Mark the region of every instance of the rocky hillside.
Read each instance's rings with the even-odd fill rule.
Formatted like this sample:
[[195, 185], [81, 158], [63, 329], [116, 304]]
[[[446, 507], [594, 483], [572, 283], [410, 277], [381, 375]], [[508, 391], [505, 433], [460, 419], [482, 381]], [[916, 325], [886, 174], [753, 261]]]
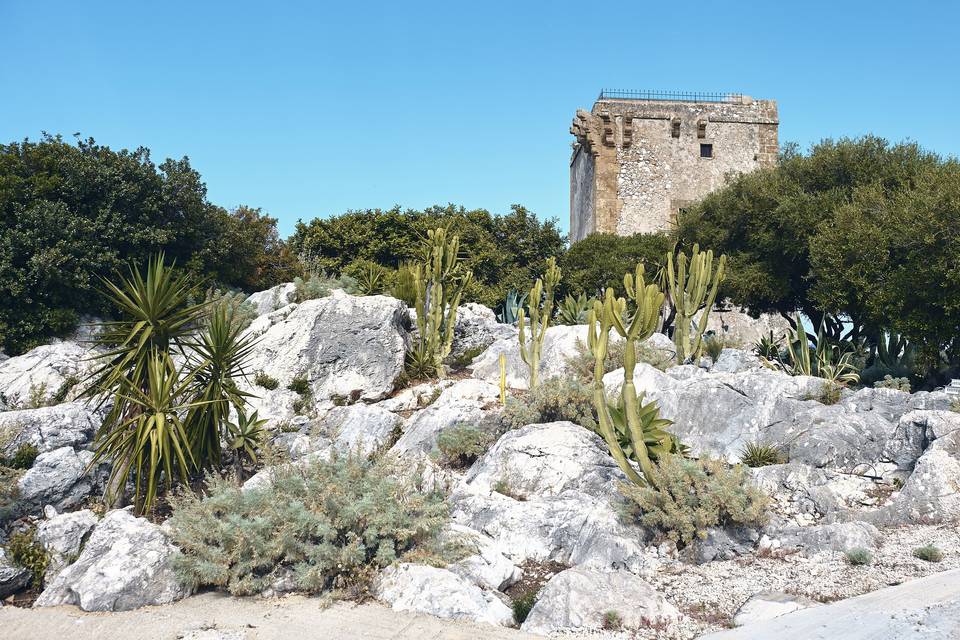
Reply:
[[[301, 467], [338, 453], [394, 459], [396, 472], [414, 476], [423, 490], [442, 489], [450, 514], [443, 536], [465, 550], [446, 563], [420, 563], [408, 557], [384, 569], [372, 582], [373, 595], [394, 608], [520, 628], [537, 633], [590, 629], [642, 638], [685, 638], [856, 595], [960, 565], [960, 420], [943, 391], [911, 393], [890, 389], [845, 389], [833, 404], [822, 403], [823, 380], [771, 370], [751, 351], [727, 348], [716, 359], [679, 367], [638, 363], [635, 384], [648, 400], [656, 400], [690, 455], [740, 463], [750, 445], [770, 445], [782, 458], [747, 470], [751, 483], [771, 498], [765, 525], [709, 527], [687, 545], [624, 515], [623, 476], [600, 435], [568, 419], [505, 425], [505, 416], [531, 397], [514, 327], [498, 323], [489, 309], [471, 304], [460, 309], [453, 351], [457, 365], [445, 380], [411, 383], [404, 378], [404, 359], [413, 327], [405, 304], [388, 296], [354, 297], [342, 292], [296, 304], [287, 285], [251, 296], [258, 315], [246, 332], [258, 338], [243, 387], [270, 432], [259, 470], [243, 486], [247, 492], [268, 485], [281, 466]], [[37, 573], [0, 557], [0, 598], [24, 591], [35, 577], [36, 606], [71, 604], [89, 611], [113, 611], [168, 603], [191, 594], [174, 569], [179, 552], [161, 515], [151, 521], [124, 510], [103, 511], [98, 502], [107, 475], [101, 466], [89, 466], [94, 435], [108, 407], [75, 400], [78, 384], [97, 355], [78, 343], [64, 340], [0, 362], [0, 455], [7, 461], [35, 447], [36, 459], [6, 474], [0, 497], [0, 523], [8, 541], [19, 530], [35, 526], [34, 542], [46, 562]], [[586, 326], [555, 326], [546, 332], [540, 378], [575, 379], [586, 336]], [[453, 460], [442, 439], [466, 426], [490, 436]], [[673, 343], [655, 334], [646, 347], [669, 361]], [[507, 409], [500, 403], [500, 354], [506, 361]], [[622, 370], [603, 377], [609, 392], [618, 394]], [[276, 596], [291, 589], [292, 581], [277, 580], [265, 593]], [[935, 548], [943, 558], [933, 562], [920, 548]]]

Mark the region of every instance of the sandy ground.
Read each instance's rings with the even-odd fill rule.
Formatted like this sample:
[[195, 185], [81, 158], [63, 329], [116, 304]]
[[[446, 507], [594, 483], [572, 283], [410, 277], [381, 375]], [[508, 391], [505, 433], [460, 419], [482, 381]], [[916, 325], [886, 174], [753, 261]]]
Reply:
[[324, 607], [319, 599], [292, 595], [280, 599], [236, 598], [216, 593], [205, 593], [170, 605], [116, 613], [85, 613], [74, 607], [62, 606], [35, 610], [8, 606], [0, 609], [0, 638], [7, 640], [99, 640], [113, 638], [128, 640], [176, 640], [183, 637], [192, 640], [282, 640], [318, 639], [333, 640], [542, 640], [542, 636], [536, 636], [509, 629], [444, 620], [425, 615], [397, 612], [376, 603], [358, 605], [340, 602]]

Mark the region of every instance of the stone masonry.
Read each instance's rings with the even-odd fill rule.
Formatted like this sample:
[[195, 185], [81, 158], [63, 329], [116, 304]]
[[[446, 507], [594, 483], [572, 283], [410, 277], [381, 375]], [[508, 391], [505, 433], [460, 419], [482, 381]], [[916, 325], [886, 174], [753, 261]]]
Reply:
[[778, 112], [776, 101], [754, 99], [736, 94], [714, 95], [681, 94], [665, 95], [643, 92], [621, 94], [603, 92], [590, 112], [578, 109], [570, 131], [575, 137], [571, 162], [570, 241], [578, 241], [594, 231], [626, 235], [670, 229], [684, 209], [724, 183], [729, 174], [747, 172], [776, 163], [778, 151]]

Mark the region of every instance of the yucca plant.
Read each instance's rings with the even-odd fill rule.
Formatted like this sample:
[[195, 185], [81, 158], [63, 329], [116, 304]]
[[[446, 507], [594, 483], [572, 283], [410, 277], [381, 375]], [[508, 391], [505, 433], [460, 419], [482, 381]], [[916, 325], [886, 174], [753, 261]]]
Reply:
[[256, 450], [262, 445], [266, 432], [264, 426], [268, 421], [264, 419], [259, 419], [257, 410], [248, 416], [241, 407], [237, 412], [237, 423], [228, 423], [230, 434], [230, 447], [234, 453], [234, 462], [238, 479], [243, 481], [243, 462], [244, 458], [255, 464], [257, 460]]
[[176, 368], [169, 353], [154, 348], [146, 358], [142, 368], [134, 371], [137, 377], [121, 375], [114, 392], [115, 401], [125, 409], [101, 428], [91, 466], [106, 460], [113, 461], [109, 487], [123, 486], [128, 477], [132, 479], [135, 492], [134, 503], [141, 514], [152, 508], [158, 489], [162, 482], [171, 488], [178, 480], [187, 481], [196, 464], [191, 449], [191, 441], [181, 417], [196, 407], [197, 403], [189, 401], [193, 379], [193, 374], [185, 374]]
[[786, 461], [786, 457], [780, 449], [776, 446], [760, 442], [747, 442], [740, 451], [740, 458], [742, 463], [753, 468], [781, 464]]
[[196, 339], [186, 342], [190, 348], [188, 362], [192, 372], [194, 405], [186, 415], [187, 430], [191, 438], [191, 449], [198, 466], [203, 469], [219, 467], [221, 462], [221, 441], [228, 440], [230, 435], [228, 422], [231, 406], [242, 411], [250, 394], [237, 388], [237, 380], [245, 375], [245, 364], [255, 344], [254, 338], [241, 336], [241, 325], [232, 321], [233, 310], [219, 305], [212, 312], [205, 328]]
[[372, 261], [364, 261], [357, 265], [350, 275], [356, 280], [354, 288], [356, 293], [363, 296], [379, 294], [385, 289], [388, 271], [382, 266]]
[[761, 336], [759, 340], [754, 345], [754, 351], [759, 357], [768, 362], [775, 362], [781, 360], [781, 345], [780, 341], [774, 338], [772, 329], [768, 335]]

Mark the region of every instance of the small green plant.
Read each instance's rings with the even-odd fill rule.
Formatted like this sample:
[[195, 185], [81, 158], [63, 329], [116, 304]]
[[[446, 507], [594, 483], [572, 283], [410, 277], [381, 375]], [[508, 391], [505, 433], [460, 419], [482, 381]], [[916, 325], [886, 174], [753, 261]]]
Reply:
[[623, 619], [620, 613], [615, 610], [608, 610], [603, 615], [602, 628], [605, 630], [615, 631], [621, 629], [623, 625]]
[[723, 350], [726, 346], [725, 342], [725, 338], [721, 335], [714, 333], [709, 333], [703, 336], [703, 349], [707, 356], [715, 363], [717, 362]]
[[268, 390], [273, 390], [277, 389], [279, 385], [279, 381], [262, 371], [258, 371], [255, 375], [254, 380], [254, 384]]
[[18, 469], [23, 470], [30, 469], [39, 454], [38, 448], [34, 445], [30, 443], [24, 443], [19, 446], [13, 455], [8, 459], [4, 458], [0, 458], [0, 465], [13, 469]]
[[676, 455], [664, 455], [650, 468], [649, 487], [632, 482], [620, 483], [620, 491], [628, 498], [627, 513], [641, 525], [657, 529], [667, 538], [684, 545], [704, 537], [708, 528], [727, 525], [760, 526], [765, 522], [769, 498], [751, 483], [745, 467], [738, 465], [731, 467], [724, 462], [706, 457], [695, 460]]
[[527, 498], [516, 490], [509, 478], [500, 478], [494, 482], [491, 486], [492, 491], [521, 502], [525, 501]]
[[512, 607], [514, 620], [518, 625], [523, 623], [527, 618], [530, 612], [536, 603], [538, 594], [536, 591], [529, 591], [519, 596], [512, 601]]
[[175, 568], [181, 581], [190, 588], [208, 586], [226, 589], [235, 596], [260, 593], [290, 570], [297, 589], [312, 593], [333, 590], [336, 594], [361, 597], [378, 571], [414, 551], [422, 558], [430, 548], [439, 548], [438, 534], [448, 519], [448, 509], [442, 495], [420, 491], [408, 480], [399, 480], [397, 467], [372, 461], [361, 456], [334, 456], [327, 460], [315, 460], [305, 467], [278, 467], [264, 486], [243, 491], [234, 481], [213, 475], [208, 477], [208, 489], [203, 496], [184, 491], [172, 498], [173, 514], [169, 521], [173, 541], [182, 551], [175, 558]]
[[470, 365], [476, 357], [485, 351], [487, 347], [483, 346], [479, 346], [466, 350], [461, 354], [450, 358], [450, 363], [453, 369], [463, 369]]
[[42, 586], [44, 574], [49, 563], [49, 557], [43, 546], [36, 541], [34, 527], [12, 534], [5, 548], [7, 556], [11, 563], [30, 571], [32, 578], [32, 584], [35, 589]]
[[956, 413], [960, 413], [960, 398], [955, 398], [950, 401], [949, 410]]
[[416, 303], [417, 287], [414, 272], [414, 267], [408, 264], [404, 264], [399, 267], [393, 279], [393, 283], [389, 290], [390, 295], [402, 301], [409, 307], [414, 307]]
[[311, 390], [309, 382], [305, 375], [296, 375], [287, 386], [287, 389], [296, 393], [302, 396], [306, 396], [310, 394]]
[[406, 352], [404, 371], [409, 380], [426, 380], [439, 377], [435, 359], [431, 353], [421, 344], [415, 344]]
[[241, 331], [247, 328], [257, 316], [256, 306], [247, 301], [248, 295], [240, 291], [226, 291], [216, 288], [211, 288], [206, 291], [204, 299], [201, 304], [205, 307], [204, 317], [201, 322], [207, 323], [212, 319], [219, 309], [223, 309], [231, 326]]
[[497, 321], [503, 324], [518, 324], [519, 313], [526, 301], [528, 294], [524, 293], [522, 295], [517, 291], [512, 289], [507, 292], [504, 300], [499, 307], [496, 315]]
[[307, 396], [302, 396], [293, 401], [292, 406], [294, 412], [298, 415], [302, 415], [305, 411], [308, 405]]
[[894, 378], [890, 374], [886, 374], [883, 379], [875, 381], [873, 386], [876, 388], [883, 388], [899, 390], [907, 393], [911, 393], [911, 384], [909, 378], [903, 377]]
[[932, 544], [928, 544], [914, 549], [912, 553], [914, 557], [927, 562], [936, 563], [942, 561], [943, 557], [943, 553], [939, 548]]
[[558, 305], [556, 319], [559, 325], [574, 325], [585, 324], [590, 310], [593, 306], [594, 300], [582, 293], [576, 298], [568, 294]]
[[775, 339], [772, 329], [768, 335], [762, 336], [754, 345], [754, 350], [757, 355], [764, 360], [770, 362], [778, 362], [781, 358], [782, 345], [780, 339]]
[[299, 276], [294, 278], [295, 296], [296, 302], [301, 303], [309, 300], [321, 298], [329, 296], [335, 283], [337, 282], [324, 274], [312, 273], [305, 279]]
[[821, 404], [828, 405], [832, 405], [840, 402], [843, 385], [834, 382], [830, 380], [825, 380], [822, 386], [821, 392], [815, 397]]
[[277, 427], [281, 433], [295, 433], [300, 431], [301, 429], [299, 426], [288, 421], [285, 420], [278, 423]]
[[28, 395], [27, 408], [34, 409], [48, 406], [50, 402], [47, 397], [47, 386], [45, 382], [42, 382], [38, 384], [31, 384]]
[[592, 430], [596, 429], [596, 418], [593, 406], [591, 389], [575, 379], [569, 378], [550, 378], [523, 396], [509, 398], [501, 415], [501, 421], [506, 429], [518, 428], [530, 424], [539, 424], [560, 421], [570, 421]]
[[75, 375], [67, 375], [52, 397], [52, 404], [58, 404], [64, 402], [72, 389], [80, 383], [80, 379]]
[[24, 470], [12, 469], [0, 464], [0, 521], [5, 521], [9, 519], [10, 511], [20, 496], [19, 480], [24, 474]]
[[747, 442], [740, 451], [740, 459], [742, 463], [750, 467], [755, 468], [772, 465], [782, 464], [786, 461], [786, 457], [779, 447], [769, 444], [758, 442]]
[[852, 566], [861, 566], [870, 564], [873, 559], [872, 553], [867, 549], [861, 547], [858, 547], [847, 550], [845, 554], [846, 561]]
[[257, 462], [257, 450], [262, 444], [266, 435], [264, 426], [268, 420], [258, 418], [257, 410], [248, 416], [243, 410], [238, 410], [237, 422], [228, 424], [231, 437], [230, 446], [234, 453], [234, 463], [238, 479], [243, 480], [243, 462], [245, 458], [253, 464]]
[[493, 440], [493, 435], [489, 432], [470, 425], [460, 425], [445, 429], [438, 435], [437, 448], [442, 460], [446, 465], [458, 468], [469, 467], [480, 456], [486, 452]]
[[386, 289], [389, 273], [386, 268], [372, 261], [360, 259], [353, 262], [345, 268], [345, 274], [354, 279], [355, 283], [351, 292], [363, 296], [375, 295], [381, 293]]

